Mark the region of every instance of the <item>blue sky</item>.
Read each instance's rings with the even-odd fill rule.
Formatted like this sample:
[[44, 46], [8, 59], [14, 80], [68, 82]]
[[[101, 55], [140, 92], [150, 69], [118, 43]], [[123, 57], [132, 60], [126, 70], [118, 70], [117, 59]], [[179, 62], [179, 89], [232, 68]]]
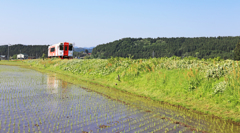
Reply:
[[52, 44], [65, 41], [70, 42], [75, 42], [76, 46], [83, 47], [90, 47], [127, 37], [131, 37], [136, 38], [140, 37], [145, 38], [149, 37], [153, 38], [160, 37], [186, 37], [219, 36], [240, 36], [240, 0], [30, 0], [0, 0], [0, 46], [7, 43], [14, 44], [18, 43], [30, 45], [43, 44]]

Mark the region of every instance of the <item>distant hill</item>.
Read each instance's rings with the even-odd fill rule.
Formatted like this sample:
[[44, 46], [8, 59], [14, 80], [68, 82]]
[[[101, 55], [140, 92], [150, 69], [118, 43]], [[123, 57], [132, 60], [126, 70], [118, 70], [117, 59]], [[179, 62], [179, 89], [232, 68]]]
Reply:
[[92, 53], [92, 51], [94, 47], [88, 47], [90, 48], [86, 47], [81, 48], [83, 47], [74, 47], [74, 51], [79, 52], [83, 52], [87, 49], [89, 53]]
[[94, 48], [92, 52], [92, 56], [96, 58], [110, 58], [111, 56], [116, 57], [125, 57], [134, 56], [131, 58], [137, 59], [141, 58], [162, 57], [168, 57], [175, 56], [184, 57], [191, 56], [201, 58], [206, 58], [204, 59], [211, 58], [220, 57], [224, 59], [233, 59], [233, 51], [235, 48], [238, 41], [240, 41], [240, 36], [233, 37], [229, 36], [225, 37], [218, 36], [220, 37], [200, 37], [188, 38], [184, 37], [170, 38], [159, 38], [161, 37], [155, 38], [125, 38], [104, 44], [99, 45]]
[[92, 49], [96, 47], [94, 47], [82, 47], [85, 49]]
[[74, 51], [79, 52], [85, 51], [85, 49], [80, 47], [74, 47]]

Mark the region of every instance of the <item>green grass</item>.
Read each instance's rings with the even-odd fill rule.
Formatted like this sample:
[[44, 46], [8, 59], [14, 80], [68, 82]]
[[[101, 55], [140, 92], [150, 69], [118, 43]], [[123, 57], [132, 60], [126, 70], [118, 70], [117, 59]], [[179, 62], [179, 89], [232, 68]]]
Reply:
[[[167, 102], [171, 104], [178, 105], [194, 110], [210, 114], [235, 121], [240, 121], [239, 87], [240, 85], [239, 76], [239, 64], [237, 61], [227, 60], [223, 61], [211, 60], [206, 60], [208, 61], [187, 58], [183, 59], [173, 57], [171, 58], [138, 59], [136, 60], [125, 58], [97, 59], [81, 60], [66, 60], [54, 59], [38, 60], [12, 61], [0, 61], [0, 64], [6, 64], [13, 65], [15, 64], [29, 66], [35, 69], [40, 69], [44, 71], [51, 71], [56, 72], [74, 77], [77, 79], [99, 84], [104, 86], [129, 92], [140, 96], [144, 96], [154, 100]], [[118, 74], [120, 78], [119, 82]]]
[[1, 60], [0, 63], [0, 65], [7, 65], [18, 66], [27, 65], [25, 64], [24, 64], [22, 60], [8, 60], [10, 61], [6, 60]]

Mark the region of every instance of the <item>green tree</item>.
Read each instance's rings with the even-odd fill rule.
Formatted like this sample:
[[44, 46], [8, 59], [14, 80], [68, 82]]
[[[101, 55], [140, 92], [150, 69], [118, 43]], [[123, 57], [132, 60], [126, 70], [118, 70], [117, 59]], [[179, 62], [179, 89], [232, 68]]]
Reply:
[[44, 52], [42, 55], [43, 61], [46, 56]]
[[14, 54], [12, 57], [12, 59], [17, 59], [17, 54]]
[[88, 52], [88, 49], [85, 49], [85, 51], [88, 55], [89, 50]]
[[234, 50], [234, 60], [240, 60], [240, 42], [239, 40], [238, 44], [237, 44], [235, 49]]
[[89, 59], [92, 58], [88, 55], [87, 55], [83, 58], [85, 59]]

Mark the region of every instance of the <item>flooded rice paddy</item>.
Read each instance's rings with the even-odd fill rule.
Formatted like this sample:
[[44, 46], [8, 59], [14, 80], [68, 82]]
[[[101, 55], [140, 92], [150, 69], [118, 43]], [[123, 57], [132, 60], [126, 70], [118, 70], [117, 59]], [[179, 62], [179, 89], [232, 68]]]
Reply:
[[[19, 133], [40, 133], [63, 133], [61, 132], [70, 133], [99, 133], [123, 133], [128, 132], [132, 133], [161, 132], [175, 133], [182, 132], [239, 132], [238, 128], [239, 127], [221, 120], [212, 118], [213, 117], [197, 114], [183, 109], [181, 109], [140, 97], [107, 88], [101, 88], [100, 92], [98, 87], [95, 92], [80, 85], [67, 82], [60, 76], [52, 74], [41, 73], [33, 70], [12, 66], [0, 66], [0, 132]], [[112, 94], [112, 98], [108, 96]], [[66, 77], [69, 81], [69, 77]]]

